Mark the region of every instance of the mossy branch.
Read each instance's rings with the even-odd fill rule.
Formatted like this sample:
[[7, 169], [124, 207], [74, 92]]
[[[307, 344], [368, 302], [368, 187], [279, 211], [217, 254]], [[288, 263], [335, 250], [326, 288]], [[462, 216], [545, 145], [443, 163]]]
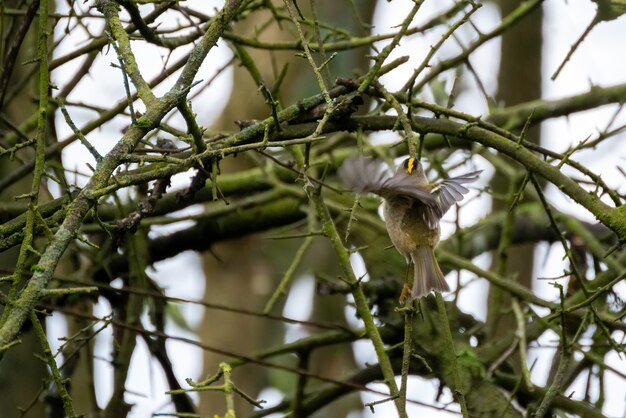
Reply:
[[393, 399], [400, 416], [406, 418], [406, 411], [399, 396], [399, 389], [395, 381], [395, 374], [378, 329], [374, 321], [364, 293], [361, 286], [360, 281], [356, 277], [352, 269], [349, 252], [345, 248], [338, 232], [327, 208], [318, 190], [311, 185], [304, 186], [308, 195], [315, 205], [317, 214], [322, 224], [325, 233], [337, 255], [343, 275], [343, 279], [349, 286], [355, 301], [356, 310], [364, 323], [367, 334], [374, 347], [385, 382], [390, 391], [390, 397]]
[[[229, 0], [210, 26], [207, 32], [193, 50], [183, 69], [182, 73], [174, 87], [162, 98], [148, 104], [147, 112], [132, 125], [114, 147], [101, 161], [89, 182], [67, 209], [67, 215], [55, 234], [53, 239], [42, 254], [32, 277], [26, 286], [14, 300], [13, 309], [10, 316], [5, 317], [0, 328], [0, 347], [6, 346], [16, 338], [20, 331], [24, 322], [40, 298], [68, 245], [76, 236], [85, 216], [94, 204], [94, 191], [106, 186], [112, 173], [118, 166], [121, 160], [132, 151], [145, 134], [156, 126], [167, 113], [176, 106], [192, 85], [193, 79], [204, 59], [233, 18], [240, 3], [235, 0]], [[102, 0], [101, 5], [114, 20], [117, 12], [111, 9], [116, 6], [107, 0]], [[46, 87], [47, 85], [47, 59], [41, 71], [45, 73]], [[42, 158], [40, 164], [43, 172], [43, 159], [45, 155], [45, 147], [40, 151]], [[45, 93], [41, 95], [42, 100], [47, 100], [47, 86]], [[40, 106], [45, 115], [48, 109], [46, 101], [46, 106]], [[143, 84], [137, 79], [139, 89]], [[39, 15], [47, 15], [47, 9]], [[41, 5], [48, 4], [44, 0]], [[127, 54], [133, 54], [129, 49]]]

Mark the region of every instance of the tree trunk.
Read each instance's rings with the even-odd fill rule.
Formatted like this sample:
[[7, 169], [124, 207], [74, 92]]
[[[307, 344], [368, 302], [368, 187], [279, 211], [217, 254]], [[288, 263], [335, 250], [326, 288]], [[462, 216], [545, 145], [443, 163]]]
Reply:
[[[542, 26], [543, 12], [540, 7], [504, 33], [502, 37], [500, 67], [498, 77], [498, 89], [496, 100], [506, 106], [511, 106], [519, 103], [541, 98]], [[493, 335], [502, 335], [512, 332], [516, 329], [514, 316], [511, 307], [510, 294], [490, 285], [487, 323], [488, 331]], [[515, 280], [527, 287], [532, 287], [534, 246], [530, 244], [513, 247], [508, 250], [505, 274], [510, 275], [515, 274]], [[495, 196], [505, 196], [511, 192], [510, 187], [511, 179], [505, 175], [494, 175], [491, 185]], [[526, 140], [540, 144], [540, 126], [535, 126], [528, 129], [525, 135]], [[498, 2], [502, 16], [506, 16], [518, 6], [518, 2], [504, 1]], [[493, 212], [508, 211], [509, 201], [493, 198]], [[499, 262], [496, 253], [491, 267], [496, 269]]]

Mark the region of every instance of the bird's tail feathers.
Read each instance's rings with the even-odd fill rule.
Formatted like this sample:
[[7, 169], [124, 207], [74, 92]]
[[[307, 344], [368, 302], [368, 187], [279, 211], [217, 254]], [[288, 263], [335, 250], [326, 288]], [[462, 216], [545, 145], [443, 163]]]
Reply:
[[427, 246], [419, 246], [410, 254], [414, 267], [414, 279], [411, 294], [412, 298], [418, 298], [428, 294], [431, 290], [435, 290], [441, 292], [450, 290], [448, 285], [445, 280], [444, 276], [436, 260], [433, 247]]

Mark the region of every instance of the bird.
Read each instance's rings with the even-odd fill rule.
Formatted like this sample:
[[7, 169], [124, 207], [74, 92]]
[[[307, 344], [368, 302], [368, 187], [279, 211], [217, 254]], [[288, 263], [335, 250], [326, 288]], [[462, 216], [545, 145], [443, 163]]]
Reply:
[[[338, 170], [339, 178], [349, 186], [352, 191], [359, 193], [373, 193], [383, 198], [383, 212], [387, 231], [394, 246], [405, 258], [407, 263], [407, 272], [400, 298], [402, 303], [410, 293], [411, 299], [419, 299], [432, 291], [443, 292], [449, 291], [449, 287], [435, 257], [434, 250], [440, 238], [440, 221], [444, 214], [470, 190], [463, 185], [476, 181], [483, 170], [469, 172], [463, 175], [447, 179], [431, 184], [425, 176], [423, 166], [415, 154], [405, 159], [393, 175], [389, 173], [383, 160], [360, 157], [347, 158]], [[409, 289], [407, 282], [411, 265], [413, 269], [413, 286]]]

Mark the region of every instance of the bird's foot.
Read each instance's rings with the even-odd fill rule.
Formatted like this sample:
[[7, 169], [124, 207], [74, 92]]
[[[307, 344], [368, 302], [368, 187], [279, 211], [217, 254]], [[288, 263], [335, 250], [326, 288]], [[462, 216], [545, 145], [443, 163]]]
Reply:
[[405, 281], [399, 298], [399, 303], [402, 305], [404, 305], [407, 298], [407, 296], [409, 296], [411, 292], [411, 290], [407, 283]]

